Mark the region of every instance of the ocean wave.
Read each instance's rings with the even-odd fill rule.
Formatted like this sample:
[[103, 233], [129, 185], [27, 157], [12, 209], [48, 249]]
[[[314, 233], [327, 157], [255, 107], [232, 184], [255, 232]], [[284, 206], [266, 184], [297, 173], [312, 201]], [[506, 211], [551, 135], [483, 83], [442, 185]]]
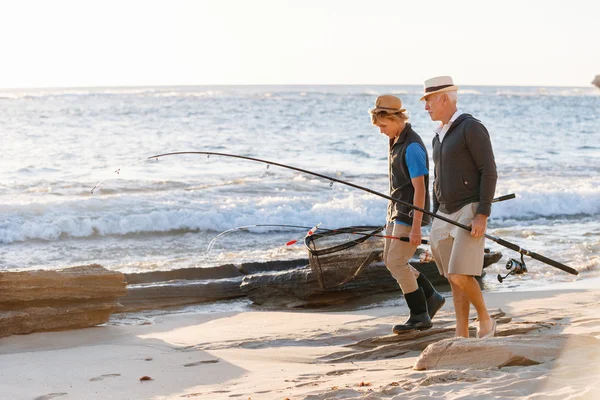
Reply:
[[600, 215], [600, 190], [589, 190], [569, 191], [565, 190], [557, 191], [532, 191], [519, 191], [516, 199], [494, 204], [492, 214], [492, 219], [541, 219], [550, 220], [568, 217], [587, 216]]
[[[33, 240], [54, 241], [69, 238], [84, 238], [98, 236], [122, 236], [209, 231], [220, 232], [234, 227], [259, 224], [315, 225], [320, 222], [325, 226], [334, 228], [353, 225], [383, 225], [386, 212], [387, 200], [370, 195], [349, 191], [307, 194], [291, 191], [275, 191], [268, 196], [263, 192], [240, 192], [232, 196], [225, 193], [208, 193], [199, 198], [196, 193], [182, 192], [175, 198], [165, 195], [164, 197], [131, 195], [97, 197], [86, 200], [58, 201], [46, 204], [4, 205], [0, 209], [0, 244]], [[494, 204], [491, 219], [501, 226], [523, 223], [549, 225], [560, 219], [585, 218], [600, 215], [600, 192], [571, 191], [550, 192], [520, 191], [516, 199]]]
[[335, 227], [359, 224], [367, 225], [375, 221], [380, 224], [384, 223], [386, 201], [382, 199], [351, 195], [336, 199], [315, 202], [310, 196], [297, 197], [283, 196], [261, 196], [258, 200], [254, 198], [237, 198], [233, 197], [220, 200], [211, 205], [204, 203], [195, 207], [189, 204], [158, 204], [146, 201], [112, 199], [111, 203], [103, 204], [98, 200], [73, 204], [31, 204], [21, 207], [3, 207], [0, 211], [0, 243], [9, 243], [33, 240], [55, 241], [66, 238], [84, 238], [98, 236], [119, 236], [193, 232], [202, 231], [223, 231], [234, 227], [258, 224], [268, 224], [315, 225], [320, 222], [324, 225]]

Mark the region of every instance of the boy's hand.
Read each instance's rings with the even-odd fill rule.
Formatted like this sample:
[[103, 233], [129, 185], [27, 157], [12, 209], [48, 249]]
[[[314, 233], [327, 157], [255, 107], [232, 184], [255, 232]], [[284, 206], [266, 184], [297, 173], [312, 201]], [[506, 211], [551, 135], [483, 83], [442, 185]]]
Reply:
[[417, 246], [421, 244], [421, 242], [422, 236], [420, 227], [416, 227], [416, 228], [413, 227], [410, 232], [409, 235], [410, 243], [415, 246]]

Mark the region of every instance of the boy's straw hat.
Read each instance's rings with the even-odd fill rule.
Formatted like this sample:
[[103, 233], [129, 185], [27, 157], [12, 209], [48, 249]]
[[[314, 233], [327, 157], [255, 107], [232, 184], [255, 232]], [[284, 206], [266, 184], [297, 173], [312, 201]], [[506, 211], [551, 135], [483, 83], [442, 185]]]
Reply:
[[391, 114], [407, 111], [402, 107], [402, 101], [398, 97], [391, 95], [380, 95], [376, 101], [375, 108], [369, 111], [372, 114], [382, 111], [387, 112]]

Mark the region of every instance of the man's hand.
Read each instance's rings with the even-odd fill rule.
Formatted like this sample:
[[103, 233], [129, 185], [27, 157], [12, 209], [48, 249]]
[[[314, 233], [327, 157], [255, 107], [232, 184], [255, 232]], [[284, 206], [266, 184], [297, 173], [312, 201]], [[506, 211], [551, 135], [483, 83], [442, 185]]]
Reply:
[[418, 226], [416, 227], [412, 227], [410, 232], [409, 234], [410, 244], [416, 246], [420, 245], [421, 243], [422, 236], [421, 232], [421, 228]]
[[485, 215], [481, 214], [477, 214], [470, 224], [471, 228], [471, 236], [478, 238], [483, 236], [485, 234], [487, 226], [487, 221], [488, 217]]

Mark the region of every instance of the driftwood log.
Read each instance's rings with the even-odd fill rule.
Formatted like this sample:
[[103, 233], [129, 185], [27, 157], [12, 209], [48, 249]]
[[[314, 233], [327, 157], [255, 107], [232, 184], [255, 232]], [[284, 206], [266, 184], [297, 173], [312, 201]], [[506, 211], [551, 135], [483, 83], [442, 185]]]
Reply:
[[[381, 261], [371, 263], [346, 283], [333, 286], [333, 282], [342, 282], [353, 275], [353, 268], [357, 265], [346, 258], [340, 257], [333, 262], [328, 262], [328, 269], [322, 273], [334, 275], [333, 279], [325, 277], [324, 281], [328, 283], [326, 290], [321, 287], [315, 273], [315, 269], [308, 266], [287, 271], [259, 273], [246, 276], [242, 279], [241, 290], [254, 304], [279, 307], [317, 307], [337, 304], [368, 295], [396, 291], [400, 290], [399, 285]], [[421, 263], [418, 259], [413, 259], [410, 264], [425, 275], [435, 286], [448, 285], [447, 280], [440, 275], [434, 261]], [[486, 252], [484, 260], [484, 268], [500, 259], [503, 254], [496, 252]], [[356, 259], [367, 259], [366, 253]]]
[[187, 268], [165, 271], [155, 271], [125, 274], [127, 285], [127, 295], [119, 300], [122, 305], [120, 312], [124, 312], [157, 309], [239, 298], [245, 296], [240, 287], [243, 277], [248, 275], [266, 273], [275, 273], [279, 271], [288, 271], [306, 266], [308, 259], [299, 259], [295, 260], [244, 263], [237, 265], [230, 264], [207, 268]]
[[244, 277], [241, 286], [242, 292], [255, 304], [278, 307], [310, 307], [337, 304], [365, 295], [397, 290], [398, 285], [384, 265], [380, 262], [372, 264], [366, 268], [354, 279], [340, 286], [324, 290], [320, 287], [316, 277], [310, 267], [306, 266], [295, 270], [272, 273], [255, 274]]

